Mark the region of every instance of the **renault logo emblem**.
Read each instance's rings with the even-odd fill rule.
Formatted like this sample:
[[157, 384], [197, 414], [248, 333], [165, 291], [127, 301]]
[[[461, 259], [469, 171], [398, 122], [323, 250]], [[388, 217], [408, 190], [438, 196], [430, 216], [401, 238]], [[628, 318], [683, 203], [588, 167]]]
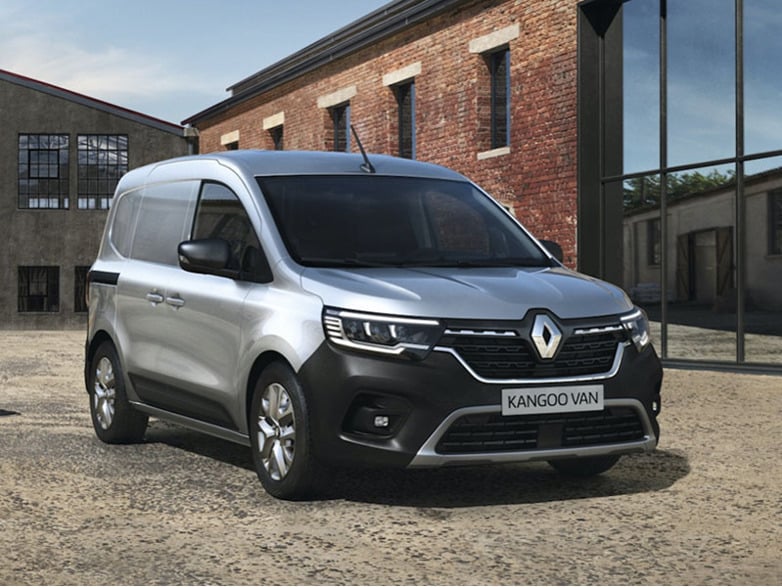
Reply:
[[559, 328], [549, 316], [541, 314], [536, 316], [531, 333], [531, 337], [538, 354], [541, 359], [552, 359], [556, 354], [562, 340], [562, 334]]

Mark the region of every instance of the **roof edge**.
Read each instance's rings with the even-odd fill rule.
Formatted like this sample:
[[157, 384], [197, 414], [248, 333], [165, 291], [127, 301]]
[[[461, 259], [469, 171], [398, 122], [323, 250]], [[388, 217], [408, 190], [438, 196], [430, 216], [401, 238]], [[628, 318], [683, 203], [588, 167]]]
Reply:
[[5, 81], [82, 105], [86, 106], [170, 133], [181, 136], [185, 135], [183, 125], [167, 121], [83, 94], [52, 84], [3, 69], [0, 69], [0, 81]]
[[447, 10], [475, 0], [395, 0], [326, 36], [281, 60], [243, 79], [226, 89], [233, 93], [230, 97], [182, 121], [184, 125], [193, 124], [220, 114], [233, 106], [310, 72], [326, 64], [354, 53], [370, 45], [427, 20]]

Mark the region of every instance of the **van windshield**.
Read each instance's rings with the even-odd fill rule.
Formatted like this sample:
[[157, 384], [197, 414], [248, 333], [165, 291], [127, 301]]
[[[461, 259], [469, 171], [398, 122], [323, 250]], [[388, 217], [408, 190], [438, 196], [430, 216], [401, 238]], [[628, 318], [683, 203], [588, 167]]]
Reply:
[[553, 265], [551, 261], [524, 231], [495, 203], [472, 184], [460, 181], [369, 175], [322, 175], [318, 176], [278, 176], [257, 178], [258, 182], [290, 255], [299, 264], [312, 267], [545, 267]]

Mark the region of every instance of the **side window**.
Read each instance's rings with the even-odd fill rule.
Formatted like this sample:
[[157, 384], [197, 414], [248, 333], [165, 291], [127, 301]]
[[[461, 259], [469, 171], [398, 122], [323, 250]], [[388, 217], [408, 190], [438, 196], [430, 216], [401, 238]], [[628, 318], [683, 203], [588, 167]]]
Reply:
[[198, 180], [148, 185], [144, 190], [133, 239], [131, 256], [135, 259], [170, 265], [178, 265], [178, 244], [186, 239], [191, 222], [198, 192]]
[[139, 191], [126, 192], [117, 197], [114, 204], [114, 214], [110, 234], [110, 240], [115, 249], [124, 257], [130, 257], [132, 241], [133, 231], [140, 206], [142, 193]]
[[228, 269], [239, 271], [243, 280], [259, 282], [270, 282], [270, 269], [246, 211], [234, 192], [222, 184], [205, 182], [202, 188], [194, 223], [192, 239], [220, 238], [230, 243], [231, 253]]

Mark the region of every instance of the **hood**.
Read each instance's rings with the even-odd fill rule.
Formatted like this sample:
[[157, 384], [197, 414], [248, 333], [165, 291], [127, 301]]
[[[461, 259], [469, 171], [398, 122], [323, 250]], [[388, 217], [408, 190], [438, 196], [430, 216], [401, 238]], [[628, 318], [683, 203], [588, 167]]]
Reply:
[[365, 312], [434, 318], [513, 320], [522, 318], [531, 309], [548, 309], [562, 319], [603, 316], [622, 313], [632, 309], [633, 305], [620, 288], [590, 277], [562, 268], [383, 268], [353, 269], [307, 268], [301, 274], [303, 288], [321, 298], [326, 306]]

